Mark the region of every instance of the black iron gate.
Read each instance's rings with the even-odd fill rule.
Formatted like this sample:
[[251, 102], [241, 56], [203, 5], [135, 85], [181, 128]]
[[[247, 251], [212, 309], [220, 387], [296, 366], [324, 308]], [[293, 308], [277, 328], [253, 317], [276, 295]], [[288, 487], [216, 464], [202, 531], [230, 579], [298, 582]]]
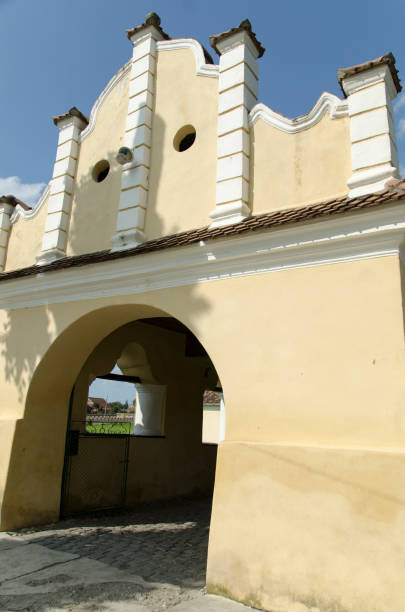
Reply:
[[78, 421], [71, 418], [73, 395], [72, 391], [70, 403], [62, 486], [61, 503], [61, 518], [78, 513], [106, 509], [119, 508], [125, 506], [126, 489], [130, 444], [131, 437], [129, 433], [90, 433], [85, 429], [89, 421]]

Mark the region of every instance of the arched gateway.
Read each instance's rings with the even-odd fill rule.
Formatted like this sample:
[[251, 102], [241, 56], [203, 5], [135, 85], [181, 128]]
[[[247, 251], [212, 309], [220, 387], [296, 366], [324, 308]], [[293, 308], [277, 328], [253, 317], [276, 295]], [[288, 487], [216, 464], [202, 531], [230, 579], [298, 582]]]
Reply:
[[[218, 376], [206, 352], [198, 342], [190, 346], [190, 340], [195, 338], [185, 327], [162, 311], [152, 307], [127, 304], [123, 306], [111, 306], [95, 310], [81, 317], [61, 332], [42, 357], [38, 355], [40, 362], [32, 376], [27, 395], [23, 420], [18, 422], [3, 502], [2, 519], [5, 528], [52, 521], [58, 518], [61, 501], [61, 486], [64, 461], [66, 429], [85, 432], [87, 395], [90, 382], [97, 376], [107, 374], [118, 360], [123, 372], [135, 374], [139, 381], [148, 383], [149, 379], [139, 363], [129, 363], [134, 341], [146, 350], [155, 387], [164, 386], [166, 398], [161, 417], [162, 425], [159, 431], [151, 432], [151, 439], [132, 437], [131, 449], [142, 463], [142, 473], [132, 471], [124, 504], [131, 505], [138, 501], [156, 499], [209, 491], [212, 487], [215, 465], [216, 447], [201, 445], [202, 397], [204, 389], [217, 387]], [[101, 457], [114, 454], [110, 438], [97, 445], [91, 444], [92, 453], [99, 455], [99, 470], [107, 469], [105, 479], [114, 478], [113, 465], [108, 463], [103, 467]], [[91, 497], [101, 492], [89, 482], [82, 482], [88, 499], [74, 500], [73, 507], [65, 507], [66, 511], [93, 509]], [[38, 333], [43, 334], [43, 326], [37, 321]], [[100, 505], [109, 506], [108, 501], [100, 500]], [[85, 443], [79, 449], [86, 452]]]
[[[258, 60], [264, 51], [248, 21], [211, 39], [219, 66], [195, 39], [172, 39], [162, 30], [158, 16], [151, 13], [143, 24], [128, 31], [134, 55], [112, 79], [96, 101], [89, 119], [75, 108], [53, 119], [60, 132], [53, 177], [33, 210], [9, 194], [0, 198], [0, 361], [0, 526], [3, 530], [52, 521], [59, 517], [62, 485], [71, 466], [65, 452], [67, 430], [84, 434], [78, 422], [89, 380], [109, 372], [116, 362], [122, 374], [156, 391], [155, 399], [138, 400], [134, 429], [148, 436], [133, 437], [145, 468], [132, 472], [126, 490], [129, 503], [210, 489], [216, 469], [207, 576], [208, 589], [268, 610], [314, 609], [359, 612], [403, 610], [403, 568], [405, 561], [405, 358], [403, 305], [405, 185], [399, 177], [391, 101], [401, 88], [392, 54], [338, 72], [344, 99], [324, 92], [309, 114], [290, 121], [258, 102]], [[199, 441], [202, 391], [219, 383], [226, 396], [226, 426], [217, 457]], [[187, 354], [187, 337], [196, 342], [197, 354]], [[89, 502], [76, 491], [66, 503]], [[106, 494], [99, 486], [92, 498]]]

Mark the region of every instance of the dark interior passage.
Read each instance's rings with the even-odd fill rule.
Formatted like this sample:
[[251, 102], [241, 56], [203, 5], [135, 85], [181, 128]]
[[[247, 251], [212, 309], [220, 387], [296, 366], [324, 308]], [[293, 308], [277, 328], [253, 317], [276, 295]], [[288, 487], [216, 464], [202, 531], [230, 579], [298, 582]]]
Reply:
[[[135, 322], [120, 328], [104, 339], [94, 350], [85, 363], [75, 385], [71, 403], [61, 507], [62, 516], [102, 509], [132, 507], [140, 503], [177, 498], [211, 496], [214, 485], [217, 445], [202, 443], [203, 398], [204, 390], [219, 388], [218, 376], [207, 353], [192, 333], [176, 319], [160, 317]], [[114, 368], [124, 377], [127, 385], [132, 381], [136, 407], [131, 425], [131, 416], [127, 417], [128, 428], [121, 433], [107, 433], [99, 427], [100, 416], [89, 424], [88, 405], [89, 387], [96, 378], [108, 375]]]

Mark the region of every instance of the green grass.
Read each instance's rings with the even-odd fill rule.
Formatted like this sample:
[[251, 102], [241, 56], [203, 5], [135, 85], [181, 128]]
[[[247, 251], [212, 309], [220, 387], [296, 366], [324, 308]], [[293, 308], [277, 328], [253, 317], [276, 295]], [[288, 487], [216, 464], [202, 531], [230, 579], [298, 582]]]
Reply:
[[91, 421], [87, 421], [86, 426], [86, 432], [90, 433], [101, 434], [129, 434], [133, 427], [133, 422], [119, 423], [108, 423], [104, 424], [98, 423], [91, 423]]

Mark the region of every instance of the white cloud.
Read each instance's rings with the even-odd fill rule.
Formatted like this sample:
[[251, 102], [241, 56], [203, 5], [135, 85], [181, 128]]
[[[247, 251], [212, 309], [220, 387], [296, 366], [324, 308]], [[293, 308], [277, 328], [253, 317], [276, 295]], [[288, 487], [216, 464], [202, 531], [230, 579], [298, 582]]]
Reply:
[[13, 195], [32, 207], [38, 199], [46, 183], [23, 183], [18, 175], [4, 178], [0, 178], [0, 195]]
[[397, 97], [393, 104], [395, 113], [396, 112], [400, 112], [401, 110], [405, 110], [405, 91], [404, 91]]
[[405, 135], [405, 118], [400, 118], [397, 124], [397, 133], [399, 139]]

